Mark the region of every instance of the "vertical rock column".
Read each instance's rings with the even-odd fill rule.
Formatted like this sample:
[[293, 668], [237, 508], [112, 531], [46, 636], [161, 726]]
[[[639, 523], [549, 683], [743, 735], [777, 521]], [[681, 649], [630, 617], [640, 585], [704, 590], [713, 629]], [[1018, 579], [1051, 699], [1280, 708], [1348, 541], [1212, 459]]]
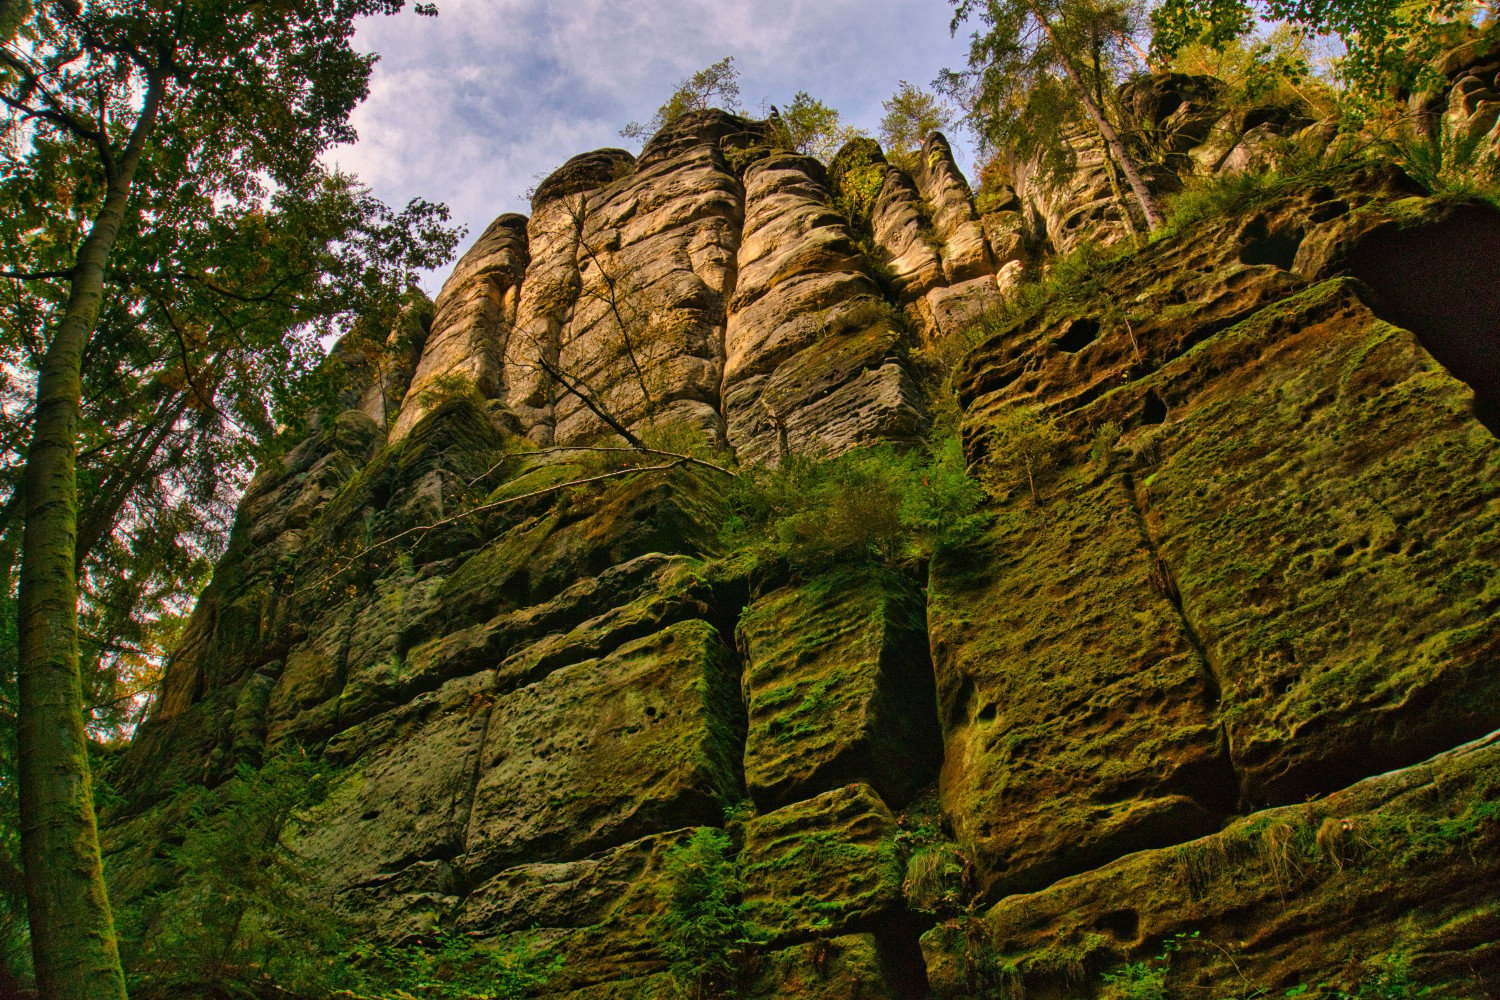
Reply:
[[[572, 158], [538, 186], [532, 201], [533, 214], [527, 228], [533, 256], [519, 302], [515, 324], [505, 348], [503, 398], [520, 419], [525, 434], [542, 444], [553, 444], [557, 415], [554, 408], [566, 393], [548, 370], [560, 371], [559, 356], [564, 327], [570, 323], [583, 284], [579, 271], [579, 243], [587, 215], [588, 193], [631, 171], [634, 160], [626, 150], [602, 149]], [[568, 382], [592, 397], [589, 387], [571, 377]]]
[[837, 452], [874, 440], [916, 437], [922, 425], [917, 390], [903, 364], [904, 339], [892, 322], [894, 310], [884, 302], [840, 213], [834, 209], [820, 162], [797, 154], [777, 154], [751, 165], [745, 173], [746, 205], [744, 236], [738, 259], [739, 278], [726, 329], [723, 408], [729, 439], [742, 461], [773, 462], [788, 451]]
[[463, 379], [489, 398], [499, 394], [501, 360], [507, 331], [515, 321], [521, 283], [529, 260], [525, 216], [509, 213], [498, 217], [459, 262], [437, 298], [431, 330], [404, 402], [390, 434], [392, 441], [402, 439], [431, 408], [435, 397], [449, 379]]
[[[718, 413], [727, 296], [732, 292], [743, 211], [741, 183], [726, 162], [719, 142], [747, 130], [751, 123], [716, 110], [686, 115], [650, 143], [630, 176], [588, 196], [576, 251], [580, 287], [575, 308], [559, 334], [560, 369], [584, 381], [611, 415], [638, 432], [655, 425], [685, 423], [720, 443], [725, 435]], [[603, 419], [574, 394], [559, 397], [556, 408], [556, 439], [560, 442], [588, 441], [609, 429]]]

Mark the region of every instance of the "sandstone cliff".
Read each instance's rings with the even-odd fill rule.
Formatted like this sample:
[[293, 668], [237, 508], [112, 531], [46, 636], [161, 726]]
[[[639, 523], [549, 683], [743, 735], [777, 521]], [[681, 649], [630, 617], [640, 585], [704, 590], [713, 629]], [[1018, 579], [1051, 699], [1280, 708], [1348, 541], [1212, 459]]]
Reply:
[[[981, 216], [943, 138], [929, 139], [914, 177], [857, 143], [831, 166], [775, 149], [763, 124], [704, 111], [686, 116], [633, 156], [611, 149], [576, 157], [538, 187], [531, 217], [500, 217], [461, 259], [437, 300], [419, 358], [365, 380], [344, 411], [258, 476], [242, 504], [231, 543], [168, 670], [161, 699], [115, 778], [126, 800], [108, 819], [109, 867], [122, 898], [171, 879], [155, 847], [178, 813], [181, 784], [222, 783], [235, 767], [294, 744], [313, 749], [338, 770], [332, 792], [293, 834], [324, 895], [389, 941], [450, 927], [480, 940], [525, 933], [565, 958], [548, 994], [587, 1000], [676, 996], [656, 927], [664, 859], [701, 827], [729, 830], [756, 939], [743, 987], [753, 997], [1098, 996], [1110, 971], [1179, 944], [1172, 981], [1210, 997], [1360, 976], [1366, 959], [1404, 954], [1422, 982], [1463, 981], [1474, 996], [1500, 983], [1500, 743], [1500, 451], [1497, 447], [1500, 215], [1487, 205], [1428, 197], [1397, 172], [1336, 170], [1196, 224], [972, 326], [1015, 281], [1022, 212], [1046, 213], [1025, 181]], [[1019, 406], [1048, 414], [1065, 438], [1033, 490], [997, 488], [983, 536], [919, 566], [850, 565], [810, 578], [722, 550], [722, 480], [686, 465], [559, 494], [547, 486], [600, 472], [575, 452], [525, 466], [517, 453], [600, 440], [612, 419], [641, 435], [686, 427], [747, 465], [924, 436], [931, 408], [919, 351], [971, 327], [974, 346], [955, 377], [966, 457], [982, 474]], [[1103, 217], [1084, 171], [1077, 191], [1048, 194], [1082, 225]], [[1183, 134], [1210, 134], [1190, 96], [1176, 110]]]

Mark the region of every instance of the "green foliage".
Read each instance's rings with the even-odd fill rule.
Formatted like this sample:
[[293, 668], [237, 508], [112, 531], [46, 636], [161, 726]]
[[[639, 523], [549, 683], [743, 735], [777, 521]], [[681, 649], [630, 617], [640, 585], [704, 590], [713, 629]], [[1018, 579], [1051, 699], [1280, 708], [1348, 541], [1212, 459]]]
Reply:
[[1103, 424], [1096, 431], [1091, 446], [1089, 456], [1091, 462], [1101, 468], [1107, 468], [1115, 445], [1122, 433], [1121, 426], [1111, 421]]
[[1500, 158], [1486, 133], [1480, 130], [1456, 127], [1446, 119], [1430, 133], [1407, 126], [1400, 128], [1392, 144], [1393, 158], [1411, 178], [1433, 193], [1484, 199], [1500, 208]]
[[[288, 2], [268, 7], [207, 1], [184, 6], [166, 3], [0, 4], [0, 94], [0, 241], [7, 249], [6, 268], [55, 275], [71, 270], [154, 77], [150, 69], [164, 60], [178, 68], [156, 76], [163, 110], [146, 143], [100, 292], [97, 319], [82, 362], [82, 396], [78, 424], [76, 544], [85, 707], [94, 736], [118, 737], [137, 722], [159, 667], [230, 528], [235, 500], [254, 468], [305, 427], [308, 414], [339, 392], [324, 364], [323, 340], [369, 327], [385, 339], [418, 272], [446, 263], [461, 233], [446, 225], [446, 209], [420, 200], [393, 211], [356, 181], [321, 165], [321, 154], [354, 136], [346, 118], [365, 93], [373, 57], [350, 46], [355, 18], [402, 9], [399, 0], [355, 0], [345, 3]], [[39, 363], [68, 306], [70, 279], [7, 280], [0, 310], [0, 358], [12, 374], [0, 391], [0, 441], [11, 454], [25, 453]], [[8, 570], [19, 532], [19, 504], [0, 523]], [[0, 475], [0, 492], [16, 497], [24, 465], [13, 461]], [[110, 122], [96, 137], [90, 122]]]
[[1103, 974], [1104, 989], [1101, 993], [1101, 1000], [1167, 1000], [1166, 980], [1173, 956], [1199, 937], [1199, 931], [1189, 933], [1177, 933], [1163, 942], [1162, 951], [1153, 958], [1125, 964], [1113, 971]]
[[[980, 139], [981, 152], [1000, 148], [1021, 156], [1034, 156], [1053, 173], [1073, 166], [1073, 152], [1068, 136], [1087, 126], [1082, 102], [1087, 97], [1095, 100], [1113, 88], [1116, 81], [1134, 70], [1133, 38], [1142, 29], [1143, 5], [1132, 0], [953, 0], [956, 9], [952, 24], [954, 29], [973, 16], [984, 26], [971, 35], [967, 71], [944, 70], [938, 81], [939, 90], [966, 110], [966, 120]], [[1067, 77], [1068, 69], [1075, 73], [1086, 94]]]
[[738, 110], [740, 93], [739, 84], [739, 72], [733, 65], [733, 56], [727, 56], [682, 80], [667, 101], [659, 107], [653, 117], [645, 122], [630, 122], [618, 133], [623, 137], [645, 142], [663, 128], [672, 124], [688, 112], [717, 106], [730, 111]]
[[1224, 82], [1228, 87], [1220, 100], [1223, 105], [1237, 108], [1266, 103], [1280, 105], [1305, 103], [1309, 95], [1324, 97], [1323, 85], [1312, 76], [1313, 55], [1306, 35], [1288, 25], [1282, 25], [1267, 33], [1235, 37], [1217, 44], [1195, 42], [1182, 48], [1173, 55], [1172, 66], [1175, 71], [1208, 75]]
[[831, 164], [830, 185], [833, 189], [835, 205], [861, 234], [865, 234], [870, 228], [875, 201], [883, 187], [887, 168], [877, 145], [872, 140], [862, 139], [842, 148]]
[[1276, 171], [1246, 171], [1241, 173], [1218, 174], [1192, 181], [1169, 203], [1165, 225], [1152, 236], [1156, 241], [1183, 233], [1200, 220], [1226, 216], [1269, 201], [1286, 188], [1290, 179]]
[[914, 851], [907, 863], [902, 892], [913, 909], [919, 912], [940, 916], [948, 916], [958, 912], [973, 893], [973, 866], [957, 847], [950, 843], [936, 843], [923, 846]]
[[755, 551], [773, 558], [784, 558], [797, 570], [812, 571], [853, 563], [880, 562], [895, 564], [971, 538], [986, 524], [982, 489], [967, 474], [962, 449], [955, 437], [936, 440], [927, 452], [901, 451], [887, 444], [852, 450], [829, 460], [794, 454], [786, 456], [778, 467], [745, 469], [730, 489], [730, 516], [722, 538], [728, 547]]
[[272, 758], [258, 771], [242, 764], [234, 778], [215, 790], [199, 788], [187, 793], [187, 814], [178, 832], [180, 843], [164, 848], [173, 872], [172, 887], [120, 914], [124, 959], [133, 995], [148, 996], [195, 990], [219, 996], [253, 995], [258, 984], [267, 978], [290, 990], [328, 987], [338, 969], [332, 958], [342, 942], [343, 927], [331, 913], [308, 898], [303, 889], [311, 875], [306, 862], [288, 847], [282, 836], [296, 812], [318, 802], [327, 792], [330, 774], [324, 765], [294, 750]]
[[780, 110], [778, 125], [781, 143], [788, 148], [816, 158], [827, 165], [843, 145], [862, 134], [857, 128], [843, 123], [839, 111], [803, 91], [798, 91], [789, 104]]
[[1254, 5], [1246, 0], [1167, 0], [1152, 12], [1153, 50], [1159, 58], [1169, 59], [1191, 44], [1221, 49], [1253, 30], [1258, 22], [1273, 25], [1281, 22], [1304, 34], [1337, 37], [1345, 46], [1346, 54], [1337, 62], [1336, 73], [1357, 96], [1378, 97], [1392, 84], [1423, 89], [1436, 82], [1433, 63], [1446, 40], [1442, 27], [1468, 15], [1471, 8], [1466, 0], [1439, 0], [1418, 5], [1397, 0], [1272, 0]]
[[1022, 487], [1027, 488], [1035, 502], [1042, 502], [1041, 487], [1055, 470], [1068, 442], [1067, 436], [1052, 420], [1024, 404], [1013, 403], [992, 417], [985, 428], [985, 442], [986, 453], [982, 473], [983, 480], [988, 486], [1009, 492]]
[[952, 104], [943, 97], [903, 80], [891, 97], [881, 102], [884, 112], [879, 129], [879, 137], [888, 158], [910, 171], [916, 164], [915, 157], [928, 136], [934, 132], [952, 128], [958, 115]]
[[426, 410], [435, 410], [451, 401], [462, 399], [471, 400], [482, 406], [487, 402], [472, 380], [463, 374], [456, 372], [449, 372], [437, 376], [426, 383], [416, 395], [417, 404]]
[[439, 933], [422, 942], [386, 946], [357, 945], [341, 957], [352, 967], [347, 974], [365, 1000], [521, 1000], [536, 996], [565, 965], [564, 956], [538, 947], [523, 934], [489, 945], [448, 933]]
[[701, 827], [683, 844], [670, 851], [664, 860], [659, 898], [663, 909], [656, 922], [663, 952], [678, 983], [692, 991], [695, 1000], [736, 994], [743, 951], [749, 942], [740, 897], [743, 890], [728, 834], [721, 830]]

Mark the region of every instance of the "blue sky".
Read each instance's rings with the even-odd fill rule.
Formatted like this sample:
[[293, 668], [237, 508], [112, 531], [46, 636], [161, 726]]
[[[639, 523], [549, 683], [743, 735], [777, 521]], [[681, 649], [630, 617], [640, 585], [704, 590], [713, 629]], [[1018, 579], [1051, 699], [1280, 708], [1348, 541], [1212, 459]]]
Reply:
[[[415, 196], [446, 202], [468, 230], [467, 245], [501, 212], [528, 210], [523, 192], [573, 154], [603, 146], [632, 146], [617, 133], [627, 121], [647, 119], [683, 77], [729, 54], [735, 57], [744, 105], [756, 113], [763, 102], [784, 103], [802, 89], [840, 109], [846, 121], [874, 133], [882, 112], [880, 105], [903, 79], [926, 87], [942, 67], [963, 65], [967, 39], [948, 35], [952, 7], [944, 0], [655, 0], [569, 0], [439, 0], [439, 18], [419, 18], [410, 13], [367, 21], [360, 29], [356, 45], [382, 54], [374, 73], [370, 98], [353, 116], [361, 139], [330, 158], [360, 176], [381, 198], [396, 206]], [[426, 281], [431, 294], [436, 292], [440, 277]]]

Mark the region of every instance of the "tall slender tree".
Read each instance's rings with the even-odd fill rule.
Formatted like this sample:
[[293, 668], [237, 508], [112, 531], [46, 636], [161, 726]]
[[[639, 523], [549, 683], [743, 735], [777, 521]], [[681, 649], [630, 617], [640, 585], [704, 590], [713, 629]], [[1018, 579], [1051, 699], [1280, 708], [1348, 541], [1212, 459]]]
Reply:
[[1162, 216], [1133, 156], [1109, 116], [1102, 90], [1114, 53], [1128, 53], [1132, 21], [1127, 4], [1100, 0], [954, 0], [953, 31], [972, 16], [984, 25], [971, 36], [968, 71], [944, 73], [942, 88], [963, 100], [981, 137], [992, 144], [1045, 145], [1059, 149], [1073, 108], [1079, 109], [1100, 137], [1111, 160], [1122, 172], [1149, 229], [1160, 227]]
[[[83, 712], [78, 629], [79, 441], [85, 372], [113, 281], [118, 246], [135, 235], [179, 229], [187, 240], [210, 232], [223, 205], [241, 206], [240, 223], [253, 227], [286, 192], [307, 192], [322, 152], [353, 137], [348, 115], [366, 93], [374, 57], [352, 50], [355, 18], [400, 11], [405, 0], [57, 0], [32, 7], [28, 0], [0, 0], [0, 142], [26, 170], [58, 181], [47, 206], [87, 205], [87, 218], [63, 209], [13, 243], [29, 259], [40, 245], [54, 258], [50, 266], [18, 261], [2, 275], [18, 282], [58, 282], [59, 300], [33, 334], [37, 371], [20, 498], [23, 533], [19, 589], [17, 742], [22, 849], [37, 987], [48, 1000], [112, 1000], [126, 995], [99, 853]], [[208, 344], [208, 330], [180, 323], [167, 308], [149, 327], [176, 340], [191, 404], [212, 408], [203, 379], [220, 368], [190, 372], [191, 358]], [[215, 270], [173, 276], [153, 260], [159, 280], [218, 284]], [[198, 205], [186, 219], [172, 219], [173, 205]], [[183, 413], [163, 399], [162, 422]]]

